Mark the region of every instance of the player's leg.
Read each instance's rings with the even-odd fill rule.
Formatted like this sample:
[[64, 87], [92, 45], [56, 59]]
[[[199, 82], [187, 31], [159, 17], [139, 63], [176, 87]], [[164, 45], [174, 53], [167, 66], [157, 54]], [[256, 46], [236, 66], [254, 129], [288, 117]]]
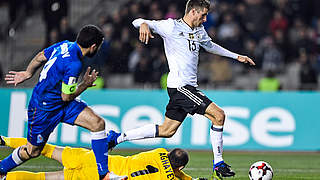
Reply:
[[16, 179], [23, 180], [47, 180], [46, 175], [46, 173], [45, 172], [41, 172], [37, 173], [26, 171], [15, 171], [11, 172], [8, 172], [7, 176], [6, 174], [6, 179], [4, 180], [18, 180]]
[[150, 138], [160, 137], [169, 138], [173, 136], [185, 118], [187, 114], [183, 109], [175, 108], [175, 107], [171, 101], [170, 101], [167, 106], [166, 110], [165, 119], [163, 123], [164, 124], [159, 125], [151, 124], [146, 125], [139, 128], [133, 129], [121, 134], [120, 133], [114, 138], [113, 139], [114, 142], [110, 145], [111, 147], [122, 142], [127, 141], [143, 139]]
[[41, 155], [41, 152], [44, 146], [44, 145], [37, 146], [30, 143], [31, 142], [26, 142], [28, 143], [24, 146], [21, 146], [20, 148], [20, 152], [19, 157], [24, 161], [26, 161], [32, 158], [35, 158]]
[[64, 180], [64, 173], [63, 171], [51, 172], [39, 172], [37, 173], [25, 171], [16, 171], [12, 172], [9, 172], [7, 175], [5, 180], [18, 180], [16, 179], [23, 180]]
[[56, 172], [46, 172], [45, 175], [45, 180], [62, 180], [66, 179], [64, 177], [64, 172], [62, 171], [58, 171]]
[[[9, 172], [6, 177], [6, 180], [11, 180], [9, 179], [16, 180], [14, 179], [27, 180], [31, 180], [29, 179], [36, 180], [63, 180], [64, 178], [64, 173], [63, 171], [53, 172], [49, 172], [43, 173], [45, 172], [36, 173], [24, 171], [17, 171], [13, 172]], [[63, 152], [65, 148], [63, 147], [58, 146], [49, 144], [45, 144], [45, 145], [41, 153], [42, 155], [52, 159], [56, 160], [62, 164], [62, 152]], [[0, 142], [2, 142], [1, 145], [7, 146], [12, 148], [16, 148], [22, 145], [27, 143], [27, 139], [25, 138], [13, 138], [0, 136]], [[71, 161], [74, 163], [79, 163], [79, 161]]]
[[213, 165], [213, 176], [217, 179], [222, 179], [222, 177], [226, 177], [233, 176], [235, 175], [234, 171], [232, 171], [229, 165], [225, 163], [222, 156], [223, 154], [223, 128], [225, 120], [225, 114], [223, 110], [218, 106], [214, 103], [212, 102], [206, 109], [205, 114], [204, 114], [207, 118], [211, 120], [212, 124], [212, 125], [210, 129], [210, 137], [214, 156]]
[[[16, 138], [0, 136], [0, 145], [3, 146], [7, 146], [12, 148], [15, 149], [28, 143], [26, 138]], [[49, 144], [45, 144], [45, 145], [42, 151], [41, 150], [41, 155], [45, 156], [49, 158], [52, 158], [53, 151], [58, 148], [63, 148], [58, 146]]]
[[0, 174], [5, 174], [12, 169], [18, 166], [24, 162], [32, 158], [38, 157], [40, 155], [42, 150], [48, 139], [50, 134], [54, 129], [60, 121], [62, 114], [60, 110], [50, 111], [45, 111], [35, 108], [28, 108], [28, 121], [27, 144], [23, 146], [16, 148], [11, 155], [4, 159], [0, 164]]
[[157, 136], [158, 130], [158, 125], [152, 124], [148, 124], [141, 127], [129, 130], [123, 133], [118, 133], [110, 132], [114, 134], [114, 136], [113, 137], [111, 133], [110, 136], [109, 148], [113, 148], [116, 145], [123, 142], [127, 141], [144, 139], [149, 138], [153, 138]]
[[143, 126], [139, 128], [133, 129], [126, 132], [118, 135], [113, 142], [115, 143], [110, 145], [112, 146], [125, 141], [135, 140], [149, 138], [159, 137], [163, 137], [168, 138], [173, 136], [187, 115], [187, 113], [181, 106], [182, 102], [185, 102], [185, 96], [177, 91], [175, 88], [168, 88], [168, 93], [170, 97], [170, 100], [166, 108], [165, 119], [162, 125], [158, 125], [150, 124]]
[[[63, 175], [63, 171], [56, 172], [50, 172], [46, 173], [42, 172], [36, 173], [24, 171], [15, 171], [13, 172], [9, 172], [6, 176], [6, 180], [11, 180], [9, 179], [16, 180], [16, 179], [23, 180], [31, 180], [29, 179], [36, 180], [45, 180], [43, 179], [50, 180], [55, 180], [59, 179], [63, 180], [64, 179]], [[57, 146], [49, 144], [46, 144], [41, 152], [41, 154], [49, 158], [50, 158], [54, 159], [58, 161], [62, 164], [61, 155], [64, 148], [62, 147]], [[24, 145], [25, 144], [27, 144], [27, 139], [25, 138], [12, 138], [8, 137], [0, 136], [0, 141], [2, 146], [7, 146], [13, 148], [17, 148]], [[61, 172], [62, 172], [62, 176], [61, 177]]]
[[[63, 148], [56, 148], [52, 156], [53, 159], [57, 160], [63, 164], [64, 168], [64, 173], [65, 179], [70, 179], [71, 176], [73, 180], [74, 179], [98, 179], [99, 177], [96, 161], [94, 153], [90, 150], [83, 148], [78, 148], [67, 147]], [[113, 179], [118, 180], [127, 179], [127, 176], [120, 176], [116, 175], [111, 172], [106, 175], [105, 179]]]
[[27, 144], [27, 139], [25, 138], [14, 138], [2, 136], [0, 136], [0, 140], [1, 144], [0, 144], [1, 146], [5, 146], [15, 149], [19, 147]]
[[11, 155], [4, 159], [0, 164], [0, 174], [5, 174], [12, 169], [18, 166], [29, 159], [34, 158], [39, 156], [51, 133], [60, 121], [63, 114], [60, 109], [53, 111], [45, 111], [35, 108], [30, 107], [28, 110], [28, 121], [27, 144], [23, 146], [16, 148]]
[[[121, 134], [117, 137], [116, 136], [116, 140], [115, 144], [118, 144], [125, 141], [137, 140], [149, 138], [161, 137], [168, 138], [173, 136], [181, 124], [181, 122], [176, 120], [171, 119], [165, 116], [165, 120], [162, 125], [148, 124], [139, 128], [133, 129]], [[110, 146], [114, 146], [113, 144]]]
[[160, 137], [169, 138], [173, 136], [176, 132], [179, 127], [182, 123], [182, 121], [172, 119], [166, 116], [165, 119], [164, 123], [161, 125], [159, 125], [158, 129], [158, 133], [156, 137]]
[[211, 103], [207, 108], [205, 114], [206, 117], [211, 120], [212, 124], [211, 128], [210, 129], [210, 134], [211, 140], [214, 156], [214, 161], [217, 163], [221, 161], [223, 161], [222, 155], [223, 149], [223, 127], [225, 119], [225, 115], [223, 110], [215, 104], [213, 103]]
[[39, 146], [35, 146], [31, 144], [28, 142], [26, 145], [22, 146], [19, 147], [14, 150], [11, 155], [10, 155], [1, 161], [0, 166], [0, 174], [5, 174], [14, 168], [20, 165], [26, 161], [32, 158], [38, 157], [43, 147]]
[[[216, 164], [221, 164], [221, 166], [224, 166], [222, 156], [222, 150], [223, 146], [222, 141], [222, 134], [225, 117], [224, 111], [216, 105], [203, 93], [196, 88], [188, 85], [177, 88], [178, 94], [176, 93], [174, 96], [170, 97], [175, 103], [174, 105], [181, 108], [190, 114], [198, 113], [199, 114], [204, 115], [212, 121], [212, 127], [210, 131], [211, 137], [211, 142], [213, 147], [214, 157]], [[231, 176], [233, 172], [226, 166], [230, 170], [230, 174], [223, 174], [226, 176]]]
[[[52, 144], [46, 144], [43, 151], [42, 150], [42, 155], [44, 155], [43, 152], [48, 146], [48, 153], [45, 154], [46, 157], [50, 158], [59, 162], [62, 164], [63, 164], [62, 161], [62, 153], [65, 148], [65, 147], [50, 145]], [[49, 150], [50, 148], [50, 152]]]
[[142, 126], [142, 127], [129, 130], [127, 132], [121, 133], [117, 133], [113, 131], [110, 131], [109, 133], [108, 140], [109, 144], [108, 146], [110, 150], [118, 144], [127, 141], [145, 139], [150, 138], [161, 137], [168, 138], [173, 136], [182, 122], [183, 121], [174, 120], [167, 117], [165, 117], [165, 122], [161, 125], [149, 124]]
[[91, 131], [91, 142], [93, 151], [95, 155], [98, 168], [99, 175], [101, 176], [101, 179], [104, 178], [109, 171], [108, 166], [108, 149], [107, 134], [105, 130], [105, 123], [104, 119], [95, 113], [91, 108], [87, 107], [84, 103], [77, 101], [73, 101], [67, 108], [66, 106], [65, 112], [66, 118], [65, 116], [64, 122], [77, 125], [85, 128]]

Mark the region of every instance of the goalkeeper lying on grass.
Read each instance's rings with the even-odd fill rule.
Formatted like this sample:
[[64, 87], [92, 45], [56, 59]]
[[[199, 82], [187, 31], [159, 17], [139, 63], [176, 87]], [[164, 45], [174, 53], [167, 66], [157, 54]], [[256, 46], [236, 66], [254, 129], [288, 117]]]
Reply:
[[[185, 167], [189, 160], [187, 152], [181, 149], [177, 148], [169, 152], [162, 148], [152, 150], [126, 157], [115, 155], [109, 155], [109, 161], [108, 163], [110, 171], [121, 176], [126, 176], [130, 179], [135, 180], [160, 180], [171, 179], [192, 180], [192, 178], [181, 170]], [[0, 177], [7, 180], [13, 180], [17, 179], [22, 180], [86, 180], [98, 180], [99, 178], [96, 161], [93, 151], [83, 148], [62, 147], [50, 144], [46, 144], [41, 154], [49, 158], [59, 161], [64, 167], [64, 171], [50, 172], [44, 172], [36, 173], [24, 171], [17, 171], [9, 172], [6, 177]], [[26, 138], [12, 138], [0, 136], [1, 145], [16, 148], [27, 143]], [[111, 177], [110, 180], [118, 180]], [[195, 178], [198, 179], [206, 180], [203, 178]]]

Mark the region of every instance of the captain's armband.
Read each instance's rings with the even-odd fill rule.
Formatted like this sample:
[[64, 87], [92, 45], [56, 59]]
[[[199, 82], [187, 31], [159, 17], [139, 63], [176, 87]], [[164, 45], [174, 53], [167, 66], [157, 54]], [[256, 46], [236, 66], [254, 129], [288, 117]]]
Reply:
[[68, 85], [63, 82], [62, 83], [62, 92], [65, 94], [71, 94], [75, 93], [77, 87], [77, 83], [76, 83], [69, 85]]

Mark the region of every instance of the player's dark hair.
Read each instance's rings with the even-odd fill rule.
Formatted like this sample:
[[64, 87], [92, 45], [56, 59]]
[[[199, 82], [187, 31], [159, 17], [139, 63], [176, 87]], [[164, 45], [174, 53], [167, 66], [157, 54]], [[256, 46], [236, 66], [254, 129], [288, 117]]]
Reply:
[[77, 36], [76, 41], [82, 48], [88, 48], [94, 44], [96, 44], [98, 48], [102, 42], [104, 37], [104, 36], [101, 30], [101, 29], [94, 25], [85, 25], [84, 28], [83, 26]]
[[201, 9], [202, 11], [204, 7], [205, 8], [209, 10], [210, 6], [210, 1], [208, 0], [188, 0], [186, 4], [186, 8], [185, 11], [186, 15], [188, 13], [194, 8], [200, 11]]
[[187, 151], [184, 150], [179, 148], [176, 148], [172, 150], [168, 155], [169, 160], [173, 169], [180, 168], [178, 167], [184, 166], [188, 163], [189, 159]]

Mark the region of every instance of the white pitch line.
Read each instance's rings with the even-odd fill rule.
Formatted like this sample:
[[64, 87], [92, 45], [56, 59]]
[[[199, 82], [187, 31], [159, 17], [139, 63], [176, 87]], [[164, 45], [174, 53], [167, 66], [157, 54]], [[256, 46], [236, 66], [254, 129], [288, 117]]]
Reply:
[[[311, 173], [320, 172], [320, 169], [288, 169], [278, 168], [274, 171], [277, 172], [309, 172]], [[23, 166], [19, 166], [19, 167], [31, 169], [39, 169], [45, 167], [48, 169], [54, 169], [61, 168], [61, 166], [57, 166], [51, 165], [50, 166], [44, 165], [45, 166], [37, 165], [21, 165]], [[184, 170], [193, 171], [200, 171], [198, 170], [205, 171], [210, 171], [213, 169], [211, 168], [184, 168]], [[238, 168], [236, 170], [243, 171], [247, 171], [250, 169], [242, 168]]]
[[[316, 172], [320, 172], [320, 169], [288, 169], [278, 168], [274, 171], [277, 172], [308, 172], [312, 173]], [[185, 168], [185, 170], [194, 171], [199, 171], [197, 170], [206, 171], [210, 171], [213, 169], [211, 168]], [[248, 169], [242, 168], [238, 168], [235, 170], [244, 171], [249, 171], [249, 167]]]

